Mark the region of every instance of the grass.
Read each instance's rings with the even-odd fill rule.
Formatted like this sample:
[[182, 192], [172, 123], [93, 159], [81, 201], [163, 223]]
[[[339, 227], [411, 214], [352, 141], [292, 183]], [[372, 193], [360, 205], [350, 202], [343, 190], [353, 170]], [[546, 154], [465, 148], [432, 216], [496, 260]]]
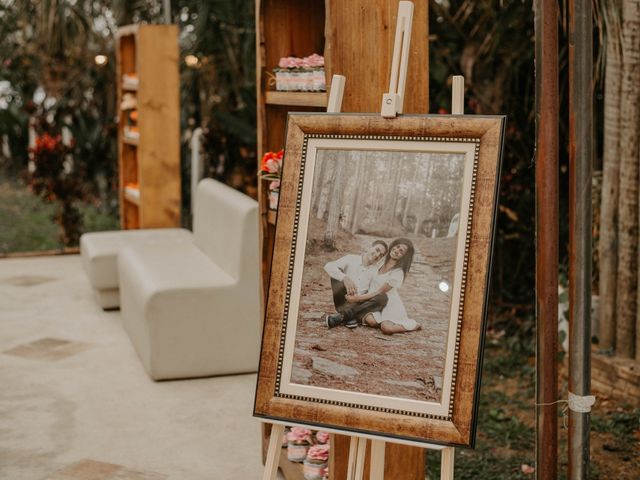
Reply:
[[[484, 478], [495, 480], [534, 479], [536, 473], [523, 473], [522, 465], [535, 466], [535, 374], [532, 357], [524, 352], [515, 352], [509, 347], [508, 339], [504, 338], [499, 341], [488, 341], [483, 364], [483, 375], [478, 414], [477, 442], [474, 450], [456, 449], [455, 466], [455, 479], [470, 479]], [[590, 479], [603, 480], [613, 478], [617, 480], [637, 480], [640, 469], [640, 409], [611, 401], [596, 404], [591, 416], [590, 459]], [[567, 479], [567, 431], [564, 427], [564, 419], [559, 413], [558, 454], [558, 480]], [[427, 456], [427, 469], [430, 479], [439, 479], [440, 454], [430, 452]]]
[[[64, 246], [59, 240], [59, 227], [53, 220], [56, 209], [55, 205], [48, 204], [31, 193], [26, 186], [15, 180], [8, 179], [0, 176], [0, 255], [10, 253], [60, 249]], [[119, 229], [118, 218], [91, 204], [83, 204], [80, 208], [83, 215], [84, 231], [93, 231]]]

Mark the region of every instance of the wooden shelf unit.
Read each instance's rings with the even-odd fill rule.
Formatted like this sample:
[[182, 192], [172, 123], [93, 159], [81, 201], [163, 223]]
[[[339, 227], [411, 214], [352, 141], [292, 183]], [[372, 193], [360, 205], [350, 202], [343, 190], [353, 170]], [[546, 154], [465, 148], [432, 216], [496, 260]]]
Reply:
[[[280, 57], [291, 56], [303, 57], [315, 53], [324, 54], [326, 83], [329, 88], [333, 74], [345, 75], [346, 83], [342, 106], [342, 112], [379, 112], [382, 96], [388, 89], [398, 4], [397, 0], [353, 0], [342, 2], [327, 0], [256, 0], [257, 130], [258, 161], [266, 151], [277, 151], [284, 148], [285, 122], [289, 111], [325, 111], [328, 97], [326, 93], [304, 92], [275, 92], [269, 81]], [[428, 2], [415, 2], [415, 6], [404, 113], [428, 113]], [[388, 444], [385, 460], [385, 480], [424, 480], [424, 449]], [[261, 217], [261, 237], [263, 296], [263, 307], [268, 285], [275, 234], [275, 214], [268, 210], [268, 193], [263, 182], [259, 182], [259, 197]], [[349, 440], [346, 436], [331, 435], [330, 479], [337, 480], [346, 477]], [[287, 480], [299, 480], [304, 477], [289, 466], [286, 458], [281, 460], [280, 469]], [[267, 437], [271, 429], [265, 427], [262, 434]]]
[[326, 109], [328, 98], [326, 92], [287, 92], [267, 91], [265, 94], [265, 103], [269, 105], [301, 106], [312, 107], [319, 107]]
[[[119, 188], [121, 223], [122, 229], [176, 227], [180, 226], [180, 210], [181, 206], [179, 109], [178, 30], [177, 25], [129, 25], [119, 29], [117, 36], [117, 71], [119, 125], [118, 130]], [[124, 128], [129, 125], [128, 110], [121, 110], [121, 102], [125, 94], [136, 99], [138, 116], [136, 122], [140, 138], [125, 137]], [[137, 74], [138, 86], [126, 85], [122, 79], [123, 74]], [[139, 184], [139, 199], [125, 192], [125, 186], [132, 183]]]

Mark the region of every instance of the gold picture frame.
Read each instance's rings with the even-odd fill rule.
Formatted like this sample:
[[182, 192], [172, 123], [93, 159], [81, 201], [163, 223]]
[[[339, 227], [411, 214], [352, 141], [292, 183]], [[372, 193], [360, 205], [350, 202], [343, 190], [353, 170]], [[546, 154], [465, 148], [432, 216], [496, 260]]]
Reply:
[[473, 447], [475, 429], [505, 116], [405, 115], [390, 120], [374, 114], [293, 113], [288, 116], [285, 155], [254, 412], [256, 417], [410, 441]]

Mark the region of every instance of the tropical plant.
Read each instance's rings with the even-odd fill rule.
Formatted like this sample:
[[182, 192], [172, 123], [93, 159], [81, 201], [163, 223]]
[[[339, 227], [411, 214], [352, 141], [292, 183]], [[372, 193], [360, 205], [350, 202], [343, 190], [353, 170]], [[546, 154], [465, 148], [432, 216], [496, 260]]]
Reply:
[[82, 218], [76, 202], [86, 198], [82, 170], [73, 164], [73, 143], [64, 142], [59, 129], [55, 132], [57, 126], [49, 123], [45, 115], [40, 115], [37, 127], [38, 135], [35, 141], [35, 147], [31, 149], [32, 157], [32, 164], [27, 177], [29, 186], [33, 193], [39, 196], [47, 202], [57, 204], [57, 211], [55, 217], [56, 223], [61, 227], [60, 240], [65, 246], [77, 245], [81, 231]]

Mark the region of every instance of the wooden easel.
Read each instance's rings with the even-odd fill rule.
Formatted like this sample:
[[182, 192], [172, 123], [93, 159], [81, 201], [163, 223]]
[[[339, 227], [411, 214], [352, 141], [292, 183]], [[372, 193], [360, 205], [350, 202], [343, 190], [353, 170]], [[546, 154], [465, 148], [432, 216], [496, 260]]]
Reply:
[[[383, 95], [381, 113], [382, 117], [393, 118], [402, 113], [407, 70], [414, 5], [409, 1], [399, 1], [389, 92]], [[385, 445], [388, 439], [375, 436], [351, 435], [349, 452], [347, 480], [363, 480], [367, 439], [371, 441], [370, 467], [370, 480], [384, 480]], [[285, 423], [274, 423], [272, 426], [263, 475], [263, 480], [276, 480]], [[408, 441], [394, 440], [394, 442], [441, 452], [441, 480], [454, 480], [454, 448]], [[333, 75], [327, 108], [327, 113], [340, 113], [345, 81], [345, 76]], [[464, 114], [464, 77], [454, 75], [452, 87], [452, 114], [459, 115]], [[328, 432], [344, 435], [348, 433], [343, 431], [323, 429]], [[296, 426], [295, 422], [286, 422], [287, 426]], [[305, 428], [309, 425], [298, 425]]]

